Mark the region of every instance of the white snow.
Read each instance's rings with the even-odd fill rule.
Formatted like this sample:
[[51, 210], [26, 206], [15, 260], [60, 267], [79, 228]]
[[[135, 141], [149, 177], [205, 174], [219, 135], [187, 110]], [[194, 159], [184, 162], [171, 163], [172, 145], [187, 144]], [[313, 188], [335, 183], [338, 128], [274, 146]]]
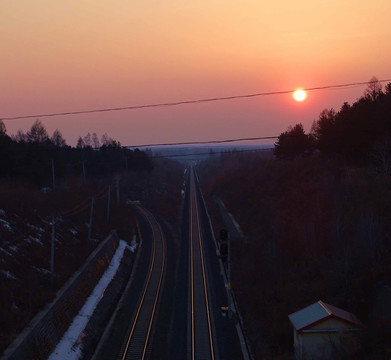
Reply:
[[31, 235], [30, 235], [24, 240], [27, 241], [29, 243], [31, 243], [31, 241], [35, 242], [41, 245], [42, 247], [43, 245], [43, 244], [42, 240], [38, 238]]
[[15, 246], [9, 246], [9, 249], [13, 251], [15, 254], [19, 249], [17, 245], [13, 245]]
[[5, 229], [11, 232], [13, 232], [13, 230], [11, 226], [10, 227], [10, 223], [2, 219], [0, 219], [0, 224], [2, 224]]
[[[27, 224], [27, 225], [29, 228], [43, 233], [44, 232], [46, 231], [41, 227], [36, 226], [31, 224]], [[47, 223], [51, 225], [51, 222], [49, 222]]]
[[0, 270], [0, 272], [4, 274], [4, 276], [8, 279], [17, 280], [17, 278], [10, 272], [6, 270]]
[[233, 224], [236, 229], [242, 238], [243, 237], [244, 237], [242, 230], [240, 226], [236, 220], [231, 213], [228, 213], [229, 217], [230, 217]]
[[11, 257], [13, 257], [13, 254], [12, 254], [3, 248], [0, 247], [0, 251], [7, 255]]
[[133, 236], [130, 246], [127, 247], [130, 249], [130, 251], [134, 253], [138, 245], [136, 239], [136, 235], [133, 235]]
[[82, 308], [77, 315], [59, 343], [49, 358], [49, 360], [78, 360], [82, 354], [82, 341], [84, 336], [83, 332], [90, 318], [103, 295], [105, 290], [115, 275], [122, 259], [125, 248], [130, 248], [125, 241], [120, 240], [119, 245], [107, 269]]
[[35, 266], [33, 266], [33, 269], [45, 275], [51, 274], [52, 273], [48, 270], [43, 268], [39, 268]]
[[6, 214], [4, 210], [2, 209], [0, 209], [0, 216], [5, 217], [6, 217]]

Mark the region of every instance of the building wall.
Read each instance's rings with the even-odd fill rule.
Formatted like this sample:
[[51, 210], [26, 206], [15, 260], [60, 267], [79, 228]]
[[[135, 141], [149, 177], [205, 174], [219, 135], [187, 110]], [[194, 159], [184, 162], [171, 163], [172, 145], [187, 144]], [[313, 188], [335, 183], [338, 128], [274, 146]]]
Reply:
[[302, 339], [295, 329], [293, 329], [294, 339], [294, 350], [295, 358], [298, 360], [302, 359]]
[[[328, 319], [316, 325], [307, 330], [317, 330], [317, 332], [307, 332], [297, 333], [295, 330], [294, 343], [296, 359], [301, 360], [330, 360], [334, 359], [334, 351], [342, 346], [346, 347], [354, 345], [354, 338], [357, 333], [355, 332], [351, 332], [341, 331], [344, 329], [351, 329], [352, 325], [336, 319]], [[330, 330], [335, 328], [338, 332], [322, 332], [322, 330]]]
[[338, 336], [334, 333], [306, 333], [298, 335], [300, 336], [303, 349], [303, 359], [308, 360], [331, 359], [332, 344], [338, 341]]
[[329, 318], [317, 324], [316, 324], [310, 328], [311, 330], [320, 329], [318, 330], [329, 329], [343, 329], [350, 328], [354, 327], [350, 324], [341, 320], [333, 318]]

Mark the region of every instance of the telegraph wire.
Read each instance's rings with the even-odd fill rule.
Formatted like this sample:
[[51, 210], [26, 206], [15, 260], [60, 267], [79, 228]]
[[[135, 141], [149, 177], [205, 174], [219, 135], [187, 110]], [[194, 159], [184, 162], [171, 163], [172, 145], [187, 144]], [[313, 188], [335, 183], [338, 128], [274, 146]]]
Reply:
[[69, 217], [84, 211], [90, 207], [90, 201], [92, 197], [97, 198], [95, 199], [100, 199], [105, 197], [106, 189], [106, 187], [104, 187], [97, 191], [91, 196], [85, 199], [78, 204], [73, 207], [73, 208], [66, 211], [60, 211], [61, 218], [62, 217]]
[[229, 143], [243, 141], [249, 141], [262, 140], [275, 139], [279, 137], [277, 136], [266, 136], [262, 137], [257, 137], [239, 138], [220, 140], [200, 141], [186, 142], [164, 143], [145, 144], [134, 146], [136, 145], [126, 146], [120, 146], [123, 148], [145, 148], [159, 146], [167, 146], [188, 145], [199, 145], [212, 144]]
[[[198, 145], [219, 144], [230, 143], [242, 141], [270, 140], [276, 139], [280, 136], [273, 136], [252, 137], [242, 138], [235, 138], [219, 140], [199, 141], [182, 142], [164, 143], [155, 143], [136, 145], [121, 145], [120, 147], [123, 149], [128, 149], [133, 151], [137, 149], [141, 151], [149, 150], [147, 149], [158, 146], [168, 146], [191, 145]], [[62, 149], [42, 148], [41, 147], [40, 151], [57, 151]], [[67, 150], [73, 151], [86, 149], [82, 148], [71, 147]], [[13, 150], [19, 153], [30, 153], [30, 150]], [[79, 161], [73, 164], [67, 164], [70, 166], [79, 166], [83, 161]], [[95, 148], [91, 147], [92, 150], [98, 150], [102, 147], [97, 147]]]
[[[238, 149], [232, 149], [224, 151], [215, 151], [211, 153], [207, 152], [192, 153], [186, 154], [187, 153], [181, 154], [168, 154], [164, 155], [158, 154], [154, 155], [150, 155], [151, 158], [173, 158], [178, 157], [199, 156], [203, 156], [212, 157], [216, 155], [238, 153], [245, 153], [266, 152], [274, 149], [270, 147], [271, 148], [260, 148], [240, 150]], [[191, 159], [189, 160], [193, 160], [195, 159]], [[190, 159], [185, 159], [188, 160]]]
[[[223, 97], [218, 97], [198, 99], [170, 102], [139, 105], [119, 107], [85, 110], [41, 114], [16, 116], [12, 117], [6, 117], [0, 118], [0, 120], [12, 120], [34, 118], [52, 117], [70, 115], [76, 115], [92, 113], [111, 112], [115, 111], [134, 110], [148, 108], [169, 107], [174, 106], [194, 104], [222, 101], [227, 101], [237, 99], [250, 98], [264, 96], [279, 95], [293, 93], [298, 89], [293, 90], [289, 90], [265, 92], [256, 93]], [[370, 81], [360, 82], [331, 85], [305, 88], [301, 89], [305, 91], [310, 91], [330, 89], [337, 89], [358, 86], [368, 85]], [[377, 80], [379, 83], [391, 81], [391, 79], [383, 79], [381, 80]]]

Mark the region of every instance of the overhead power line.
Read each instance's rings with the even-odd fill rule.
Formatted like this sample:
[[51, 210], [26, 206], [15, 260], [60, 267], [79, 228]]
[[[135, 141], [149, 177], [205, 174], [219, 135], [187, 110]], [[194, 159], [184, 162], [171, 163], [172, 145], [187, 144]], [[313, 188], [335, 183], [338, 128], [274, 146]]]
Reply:
[[[276, 139], [280, 136], [275, 135], [275, 136], [252, 137], [242, 138], [235, 138], [219, 140], [200, 141], [184, 142], [162, 143], [145, 144], [137, 145], [121, 145], [121, 148], [130, 150], [132, 149], [149, 148], [159, 146], [165, 147], [168, 146], [191, 145], [221, 144], [237, 142], [241, 141], [245, 141], [268, 140]], [[53, 149], [49, 147], [45, 147], [37, 149], [40, 151], [47, 151], [54, 152], [62, 149]], [[12, 151], [19, 153], [26, 154], [31, 152], [27, 149], [23, 150], [15, 149]], [[67, 166], [71, 166], [73, 167], [82, 165], [82, 161], [77, 162], [72, 164], [67, 164]], [[99, 147], [91, 149], [95, 150], [99, 150], [101, 148]], [[105, 163], [110, 164], [111, 162]]]
[[[279, 95], [291, 93], [295, 92], [297, 89], [289, 90], [265, 92], [240, 95], [236, 95], [224, 97], [219, 97], [200, 99], [187, 100], [171, 102], [139, 105], [119, 107], [96, 109], [64, 112], [28, 115], [24, 115], [11, 117], [6, 117], [0, 118], [0, 120], [12, 120], [34, 118], [50, 117], [70, 115], [76, 115], [94, 113], [107, 112], [142, 109], [147, 108], [153, 108], [175, 106], [193, 104], [232, 100], [237, 99], [250, 98], [264, 96]], [[335, 89], [356, 86], [368, 85], [368, 81], [364, 82], [360, 82], [342, 84], [305, 88], [301, 90], [310, 91], [330, 89]], [[379, 83], [391, 81], [391, 79], [378, 80]]]
[[220, 140], [200, 141], [186, 142], [164, 143], [147, 144], [132, 146], [134, 145], [128, 146], [122, 146], [120, 147], [127, 148], [139, 148], [161, 146], [167, 146], [188, 145], [192, 145], [213, 144], [230, 143], [234, 142], [245, 141], [266, 140], [271, 139], [275, 139], [279, 137], [277, 136], [266, 136], [262, 137], [257, 137], [239, 138]]
[[[181, 154], [177, 153], [176, 154], [156, 155], [152, 155], [149, 157], [154, 158], [183, 158], [191, 156], [205, 156], [209, 157], [217, 155], [225, 154], [240, 153], [252, 153], [267, 152], [273, 150], [273, 148], [256, 148], [252, 149], [245, 149], [247, 150], [234, 149], [219, 151], [214, 151], [211, 153], [207, 152], [189, 153], [185, 153]], [[199, 158], [195, 158], [193, 159], [185, 159], [188, 160], [199, 160]]]

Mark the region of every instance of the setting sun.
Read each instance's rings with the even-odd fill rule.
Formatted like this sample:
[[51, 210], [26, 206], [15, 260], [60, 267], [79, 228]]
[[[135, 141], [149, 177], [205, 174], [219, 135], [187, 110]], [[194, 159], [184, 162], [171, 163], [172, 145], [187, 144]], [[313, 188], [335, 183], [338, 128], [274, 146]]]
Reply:
[[307, 95], [305, 91], [303, 90], [296, 90], [293, 94], [293, 96], [295, 100], [300, 102], [301, 101], [305, 100], [305, 99]]

